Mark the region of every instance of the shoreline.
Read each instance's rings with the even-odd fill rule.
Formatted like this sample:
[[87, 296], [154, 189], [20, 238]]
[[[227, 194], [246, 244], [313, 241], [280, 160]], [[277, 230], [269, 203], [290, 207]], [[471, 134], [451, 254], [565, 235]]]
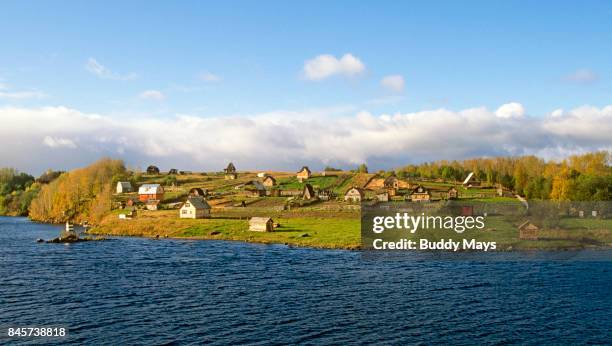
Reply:
[[[163, 217], [147, 217], [131, 220], [117, 220], [112, 214], [104, 218], [101, 223], [90, 228], [85, 234], [89, 235], [119, 237], [135, 237], [153, 239], [235, 241], [239, 242], [271, 245], [276, 244], [290, 247], [320, 249], [325, 250], [342, 250], [359, 252], [368, 251], [363, 245], [360, 232], [360, 219], [347, 218], [279, 218], [281, 225], [277, 231], [271, 232], [258, 232], [248, 231], [248, 224], [246, 220], [236, 219], [174, 219]], [[612, 244], [595, 245], [591, 243], [587, 243], [581, 238], [571, 240], [567, 239], [563, 240], [574, 244], [560, 245], [545, 239], [529, 242], [500, 243], [499, 248], [489, 253], [574, 251], [589, 250], [607, 250], [612, 249]], [[60, 226], [59, 224], [36, 221], [24, 216], [3, 216], [7, 218], [25, 219], [29, 222]], [[477, 250], [462, 250], [455, 253], [472, 253], [483, 252]], [[413, 250], [409, 252], [427, 253], [432, 251], [423, 250]], [[433, 251], [438, 252], [452, 253], [452, 251]]]

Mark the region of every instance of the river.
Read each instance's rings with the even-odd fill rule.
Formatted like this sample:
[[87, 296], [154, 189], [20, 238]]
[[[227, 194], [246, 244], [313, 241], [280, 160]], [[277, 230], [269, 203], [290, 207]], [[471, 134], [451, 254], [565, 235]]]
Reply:
[[[513, 343], [544, 344], [609, 343], [612, 338], [612, 262], [576, 260], [490, 260], [487, 254], [456, 260], [434, 259], [408, 255], [390, 260], [371, 258], [355, 251], [337, 251], [220, 241], [156, 240], [137, 238], [118, 238], [103, 242], [87, 242], [68, 245], [35, 243], [36, 238], [48, 239], [57, 236], [61, 226], [34, 223], [24, 218], [0, 217], [0, 326], [64, 325], [70, 329], [67, 338], [38, 342], [64, 344], [232, 344], [305, 343], [316, 344], [363, 343], [437, 343], [490, 344]], [[16, 339], [12, 342], [30, 343], [37, 339]]]

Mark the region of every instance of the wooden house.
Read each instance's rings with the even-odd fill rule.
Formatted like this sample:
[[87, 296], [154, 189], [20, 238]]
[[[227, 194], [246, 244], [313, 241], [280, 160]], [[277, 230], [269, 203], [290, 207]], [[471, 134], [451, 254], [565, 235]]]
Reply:
[[181, 206], [180, 211], [180, 218], [189, 218], [196, 219], [205, 218], [209, 218], [211, 209], [210, 205], [201, 197], [189, 197], [185, 203]]
[[266, 187], [272, 187], [276, 185], [276, 179], [273, 177], [269, 175], [263, 179], [263, 185]]
[[189, 192], [189, 196], [197, 197], [201, 197], [205, 198], [208, 197], [208, 191], [207, 189], [197, 188], [191, 188]]
[[149, 165], [146, 170], [147, 174], [152, 175], [159, 175], [160, 173], [160, 171], [158, 167], [153, 165]]
[[528, 220], [518, 226], [519, 234], [519, 239], [526, 240], [538, 240], [539, 228]]
[[307, 166], [303, 166], [300, 171], [299, 170], [296, 174], [296, 176], [299, 182], [302, 182], [310, 178], [312, 174], [310, 170]]
[[273, 221], [271, 218], [267, 217], [252, 217], [249, 221], [249, 231], [266, 232], [273, 232], [274, 226]]
[[361, 202], [364, 198], [365, 197], [364, 192], [361, 188], [353, 187], [352, 187], [345, 193], [344, 198], [344, 200], [348, 202], [357, 203]]
[[477, 179], [474, 173], [475, 172], [470, 172], [466, 178], [463, 182], [462, 185], [467, 188], [480, 186], [481, 182]]
[[429, 202], [431, 198], [431, 194], [428, 189], [427, 189], [421, 185], [419, 185], [409, 194], [410, 201], [415, 202]]
[[118, 182], [116, 188], [116, 193], [120, 194], [121, 193], [128, 193], [134, 191], [130, 182]]
[[303, 189], [302, 198], [305, 200], [309, 200], [317, 197], [314, 190], [313, 186], [310, 184], [305, 184]]
[[225, 178], [227, 180], [232, 180], [236, 179], [238, 175], [237, 174], [236, 168], [232, 162], [231, 161], [225, 169], [224, 168]]
[[151, 200], [155, 200], [159, 201], [163, 199], [164, 193], [163, 187], [159, 184], [144, 184], [139, 187], [138, 193], [140, 201], [145, 202]]
[[400, 182], [398, 178], [393, 174], [391, 175], [385, 179], [383, 184], [385, 188], [392, 189], [399, 189]]
[[380, 190], [376, 192], [376, 199], [380, 202], [388, 202], [390, 198], [388, 190], [384, 189], [385, 190]]
[[451, 187], [447, 192], [447, 199], [451, 200], [453, 199], [457, 199], [458, 197], [458, 191], [455, 187]]

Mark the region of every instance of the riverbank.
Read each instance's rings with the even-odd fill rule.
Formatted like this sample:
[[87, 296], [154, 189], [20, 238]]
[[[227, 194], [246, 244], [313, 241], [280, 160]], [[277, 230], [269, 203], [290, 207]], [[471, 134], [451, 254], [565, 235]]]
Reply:
[[216, 240], [229, 240], [259, 243], [277, 243], [305, 247], [332, 249], [349, 249], [353, 250], [361, 248], [360, 227], [360, 222], [358, 218], [341, 217], [337, 218], [321, 217], [278, 217], [273, 220], [280, 225], [272, 232], [254, 232], [248, 231], [248, 219], [219, 218], [203, 219], [181, 219], [176, 217], [176, 211], [166, 211], [148, 212], [144, 211], [139, 214], [138, 218], [129, 220], [119, 219], [114, 215], [107, 216], [97, 225], [88, 232], [89, 234], [115, 236], [127, 236]]
[[[302, 215], [290, 213], [279, 213], [273, 221], [278, 224], [274, 232], [249, 232], [247, 218], [231, 218], [219, 215], [210, 219], [179, 219], [173, 209], [166, 211], [141, 211], [136, 219], [120, 219], [114, 214], [109, 214], [88, 233], [96, 235], [149, 237], [212, 240], [227, 240], [260, 243], [274, 243], [313, 248], [358, 250], [362, 248], [359, 217], [345, 215], [338, 217], [327, 215]], [[487, 230], [467, 231], [461, 234], [442, 230], [432, 230], [427, 233], [407, 234], [407, 239], [417, 239], [423, 237], [433, 241], [452, 237], [456, 239], [474, 239], [480, 242], [496, 242], [496, 251], [537, 250], [571, 250], [593, 248], [612, 248], [612, 220], [603, 220], [598, 223], [576, 223], [572, 218], [561, 223], [562, 229], [540, 230], [540, 239], [536, 240], [519, 239], [517, 227], [500, 217], [490, 217]]]

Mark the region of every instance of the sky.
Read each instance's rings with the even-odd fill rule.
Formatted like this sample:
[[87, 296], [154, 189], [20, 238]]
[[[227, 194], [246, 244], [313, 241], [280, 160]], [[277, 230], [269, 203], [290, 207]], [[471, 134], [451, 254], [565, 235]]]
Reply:
[[317, 170], [328, 164], [349, 169], [364, 161], [374, 170], [438, 159], [460, 159], [485, 156], [533, 154], [556, 160], [580, 152], [612, 149], [612, 2], [526, 1], [406, 2], [310, 1], [306, 2], [246, 1], [221, 2], [189, 1], [160, 2], [2, 1], [0, 5], [0, 164], [32, 173], [83, 166], [103, 156], [121, 158], [132, 168], [156, 164], [162, 169], [219, 170], [231, 160], [241, 169], [277, 169], [296, 170], [307, 163]]

